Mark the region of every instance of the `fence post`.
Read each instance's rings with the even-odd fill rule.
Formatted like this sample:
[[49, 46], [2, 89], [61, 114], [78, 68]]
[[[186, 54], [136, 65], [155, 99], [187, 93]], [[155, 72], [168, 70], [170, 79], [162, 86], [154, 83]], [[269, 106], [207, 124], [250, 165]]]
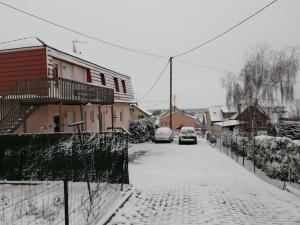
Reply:
[[231, 140], [230, 138], [231, 144], [230, 144], [231, 158], [233, 159], [232, 144], [233, 140], [233, 135], [231, 135]]
[[253, 170], [255, 174], [256, 159], [256, 148], [255, 137], [252, 138], [255, 138], [253, 139], [254, 147], [253, 155], [254, 153], [253, 158]]
[[64, 179], [63, 183], [64, 181], [64, 211], [65, 221], [65, 225], [69, 225], [69, 212], [68, 207], [69, 209], [68, 202], [68, 180], [66, 179]]
[[245, 152], [245, 139], [243, 135], [243, 153], [242, 151], [243, 157], [243, 166], [244, 166]]
[[237, 134], [236, 137], [236, 159], [238, 164], [238, 157], [239, 147], [237, 139]]
[[220, 136], [220, 151], [222, 151], [222, 133]]
[[226, 136], [226, 144], [227, 154], [228, 156], [228, 136]]

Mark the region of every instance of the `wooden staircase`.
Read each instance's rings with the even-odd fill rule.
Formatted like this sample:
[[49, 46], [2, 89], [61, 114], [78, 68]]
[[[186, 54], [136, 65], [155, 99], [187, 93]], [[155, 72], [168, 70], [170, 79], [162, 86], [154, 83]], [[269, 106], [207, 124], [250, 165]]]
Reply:
[[39, 106], [31, 105], [23, 105], [18, 102], [11, 102], [9, 109], [5, 115], [1, 118], [0, 123], [0, 133], [12, 133], [16, 131], [26, 120], [38, 107]]

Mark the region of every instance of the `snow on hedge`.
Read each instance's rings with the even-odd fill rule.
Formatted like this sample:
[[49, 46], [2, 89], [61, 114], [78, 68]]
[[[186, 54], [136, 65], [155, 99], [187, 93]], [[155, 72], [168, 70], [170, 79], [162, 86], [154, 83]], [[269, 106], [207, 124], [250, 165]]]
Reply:
[[256, 167], [261, 169], [270, 177], [275, 179], [279, 179], [283, 181], [287, 181], [298, 182], [300, 178], [300, 141], [291, 139], [286, 137], [276, 137], [264, 135], [257, 136], [252, 140], [246, 137], [230, 135], [231, 134], [226, 134], [223, 138], [223, 146], [231, 148], [231, 150], [237, 154], [246, 156], [255, 163]]
[[131, 121], [129, 127], [129, 132], [131, 133], [130, 142], [133, 143], [141, 143], [152, 140], [154, 135], [154, 120], [150, 118], [151, 119], [140, 119]]

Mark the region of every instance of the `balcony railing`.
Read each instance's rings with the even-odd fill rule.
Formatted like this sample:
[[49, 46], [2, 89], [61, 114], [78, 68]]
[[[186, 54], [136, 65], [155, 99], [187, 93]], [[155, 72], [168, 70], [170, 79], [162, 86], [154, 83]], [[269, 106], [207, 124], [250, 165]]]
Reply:
[[40, 79], [20, 80], [15, 81], [8, 91], [1, 99], [2, 103], [4, 101], [15, 100], [21, 103], [28, 104], [43, 104], [58, 103], [60, 102], [64, 104], [85, 104], [90, 103], [94, 104], [109, 105], [114, 103], [114, 93], [113, 89], [106, 88], [62, 78], [38, 78]]

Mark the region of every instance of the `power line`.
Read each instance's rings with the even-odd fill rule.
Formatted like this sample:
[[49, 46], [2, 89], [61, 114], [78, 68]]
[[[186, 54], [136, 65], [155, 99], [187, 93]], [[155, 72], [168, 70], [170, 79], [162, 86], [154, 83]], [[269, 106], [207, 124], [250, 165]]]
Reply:
[[175, 60], [183, 63], [191, 65], [205, 69], [210, 70], [221, 72], [228, 73], [236, 74], [238, 73], [234, 72], [218, 68], [211, 67], [198, 64], [184, 60], [183, 60], [176, 58]]
[[174, 57], [174, 58], [182, 56], [198, 49], [210, 43], [224, 35], [238, 27], [244, 23], [257, 15], [263, 11], [267, 8], [274, 4], [274, 3], [278, 1], [279, 0], [274, 0], [259, 10], [249, 16], [240, 22], [233, 26], [216, 36], [212, 38], [207, 41], [202, 43], [195, 47], [191, 49], [181, 53], [175, 56]]
[[142, 100], [147, 96], [148, 96], [148, 95], [156, 85], [165, 71], [170, 61], [168, 60], [167, 62], [160, 73], [151, 87], [148, 91], [140, 100], [140, 101], [137, 102], [140, 102]]
[[30, 39], [31, 39], [36, 37], [31, 36], [33, 37], [26, 37], [17, 39], [11, 40], [0, 42], [0, 44], [4, 44], [18, 41]]
[[170, 58], [164, 56], [150, 53], [134, 49], [122, 46], [121, 45], [106, 41], [99, 38], [95, 37], [91, 35], [85, 34], [81, 32], [63, 25], [61, 25], [52, 21], [49, 20], [33, 14], [26, 11], [18, 8], [16, 7], [0, 1], [0, 4], [4, 6], [12, 9], [21, 13], [47, 23], [57, 27], [71, 32], [84, 37], [103, 43], [107, 45], [113, 46], [113, 47], [128, 51], [138, 54], [148, 56], [160, 58]]

